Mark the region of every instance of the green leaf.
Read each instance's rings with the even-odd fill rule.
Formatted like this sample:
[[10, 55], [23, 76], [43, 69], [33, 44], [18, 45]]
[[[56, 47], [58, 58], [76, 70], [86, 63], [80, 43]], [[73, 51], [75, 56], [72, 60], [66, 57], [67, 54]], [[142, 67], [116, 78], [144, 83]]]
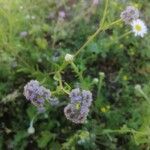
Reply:
[[39, 48], [44, 49], [46, 49], [48, 45], [47, 40], [43, 38], [37, 38], [36, 40], [36, 44], [37, 44]]
[[43, 131], [42, 130], [41, 135], [38, 139], [37, 141], [39, 149], [40, 148], [45, 148], [50, 141], [55, 138], [55, 135], [48, 131]]
[[97, 43], [94, 42], [92, 43], [88, 46], [88, 50], [91, 52], [93, 52], [97, 54], [99, 53], [99, 48], [97, 44]]
[[30, 120], [33, 119], [33, 116], [34, 118], [37, 112], [36, 108], [34, 106], [30, 105], [30, 107], [28, 107], [27, 111], [28, 117], [29, 115]]

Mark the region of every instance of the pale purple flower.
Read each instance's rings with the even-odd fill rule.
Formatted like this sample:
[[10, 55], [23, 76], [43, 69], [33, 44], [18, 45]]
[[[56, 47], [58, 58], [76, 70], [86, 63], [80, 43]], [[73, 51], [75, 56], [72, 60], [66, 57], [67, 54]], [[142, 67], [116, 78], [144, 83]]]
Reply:
[[88, 106], [89, 107], [91, 105], [92, 101], [92, 93], [89, 91], [83, 90], [82, 92], [83, 104]]
[[99, 0], [93, 0], [93, 5], [98, 5], [99, 4]]
[[75, 88], [77, 89], [73, 89], [70, 93], [69, 95], [71, 102], [71, 103], [75, 103], [79, 102], [85, 105], [87, 105], [88, 108], [91, 104], [92, 100], [92, 93], [89, 91], [85, 90], [81, 91], [79, 88]]
[[26, 84], [24, 88], [24, 96], [25, 96], [27, 100], [29, 100], [36, 106], [41, 107], [43, 106], [46, 99], [50, 99], [51, 94], [50, 90], [49, 90], [42, 86], [40, 84], [37, 80], [32, 80]]
[[138, 19], [139, 17], [139, 10], [136, 8], [132, 6], [128, 6], [121, 14], [120, 16], [123, 21], [127, 24], [129, 24], [134, 20]]
[[59, 11], [59, 17], [61, 18], [65, 18], [66, 16], [66, 15], [65, 11]]
[[89, 113], [79, 113], [81, 112], [76, 109], [75, 108], [73, 104], [69, 104], [65, 107], [64, 111], [66, 118], [71, 121], [77, 124], [81, 124], [85, 122], [87, 118], [87, 114]]
[[79, 123], [84, 123], [86, 121], [89, 110], [90, 105], [91, 107], [92, 97], [92, 93], [89, 91], [85, 90], [81, 90], [78, 88], [74, 89], [70, 92], [69, 98], [70, 96], [70, 103], [65, 107], [64, 111], [66, 118], [73, 122], [78, 124]]
[[75, 88], [77, 89], [73, 89], [70, 93], [69, 96], [72, 104], [73, 103], [74, 103], [82, 101], [82, 97], [81, 92], [79, 88]]
[[59, 101], [57, 97], [51, 97], [49, 100], [50, 104], [53, 106], [57, 106], [59, 103]]

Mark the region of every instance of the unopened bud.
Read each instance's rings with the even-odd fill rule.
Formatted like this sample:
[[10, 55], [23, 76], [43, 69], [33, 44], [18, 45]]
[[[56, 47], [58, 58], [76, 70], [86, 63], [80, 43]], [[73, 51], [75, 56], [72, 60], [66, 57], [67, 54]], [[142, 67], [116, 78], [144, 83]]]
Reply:
[[74, 56], [70, 54], [66, 54], [65, 57], [65, 61], [69, 62], [73, 61]]
[[96, 84], [100, 81], [99, 80], [98, 78], [94, 78], [93, 81], [94, 84]]
[[99, 72], [99, 74], [101, 77], [105, 77], [105, 73], [103, 72]]
[[35, 128], [31, 125], [28, 129], [27, 133], [28, 131], [28, 134], [34, 134], [35, 132]]

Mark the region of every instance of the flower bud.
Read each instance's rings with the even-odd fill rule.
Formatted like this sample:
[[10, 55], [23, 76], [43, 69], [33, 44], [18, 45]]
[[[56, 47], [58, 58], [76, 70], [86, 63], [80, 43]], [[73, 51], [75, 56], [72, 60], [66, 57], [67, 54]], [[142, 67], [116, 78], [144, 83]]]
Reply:
[[30, 125], [27, 131], [29, 135], [30, 134], [34, 134], [35, 132], [35, 128], [31, 125]]
[[141, 90], [141, 85], [137, 84], [136, 86], [135, 84], [135, 90]]
[[100, 81], [99, 80], [98, 78], [94, 78], [93, 81], [94, 84], [96, 84]]
[[73, 61], [74, 56], [70, 54], [66, 54], [65, 57], [65, 61], [69, 62]]
[[99, 72], [99, 74], [101, 77], [105, 77], [105, 73], [103, 72]]

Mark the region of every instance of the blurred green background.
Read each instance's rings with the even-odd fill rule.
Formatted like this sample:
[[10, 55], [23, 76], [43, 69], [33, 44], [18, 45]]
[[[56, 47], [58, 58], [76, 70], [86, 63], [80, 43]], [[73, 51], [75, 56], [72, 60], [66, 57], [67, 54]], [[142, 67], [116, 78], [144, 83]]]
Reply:
[[[93, 4], [93, 0], [25, 0], [0, 0], [0, 150], [5, 150], [9, 149], [18, 150], [35, 150], [39, 149], [48, 150], [110, 150], [150, 150], [150, 107], [142, 95], [134, 89], [136, 84], [140, 84], [144, 93], [149, 99], [150, 95], [150, 35], [148, 34], [143, 38], [136, 37], [132, 34], [118, 40], [115, 40], [128, 31], [132, 28], [126, 25], [122, 22], [99, 34], [84, 50], [77, 58], [75, 62], [80, 71], [83, 72], [84, 80], [81, 84], [69, 65], [65, 70], [62, 76], [64, 81], [72, 88], [79, 84], [83, 87], [92, 91], [94, 100], [86, 123], [82, 125], [77, 125], [72, 123], [66, 119], [63, 110], [69, 99], [66, 95], [59, 95], [60, 105], [55, 107], [49, 106], [47, 111], [43, 114], [38, 115], [34, 121], [35, 133], [31, 135], [27, 132], [30, 122], [36, 113], [36, 108], [29, 103], [23, 95], [23, 88], [26, 83], [32, 79], [36, 79], [49, 89], [55, 90], [58, 84], [55, 80], [52, 73], [57, 70], [62, 63], [66, 53], [75, 53], [84, 43], [97, 29], [104, 10], [105, 0], [100, 0], [98, 4]], [[120, 18], [120, 14], [128, 5], [132, 5], [138, 8], [141, 12], [140, 17], [145, 22], [148, 27], [150, 26], [150, 0], [109, 0], [108, 9], [105, 24], [107, 25]], [[99, 97], [97, 97], [98, 84], [93, 82], [94, 77], [99, 79], [99, 72], [104, 72], [105, 76]]]

